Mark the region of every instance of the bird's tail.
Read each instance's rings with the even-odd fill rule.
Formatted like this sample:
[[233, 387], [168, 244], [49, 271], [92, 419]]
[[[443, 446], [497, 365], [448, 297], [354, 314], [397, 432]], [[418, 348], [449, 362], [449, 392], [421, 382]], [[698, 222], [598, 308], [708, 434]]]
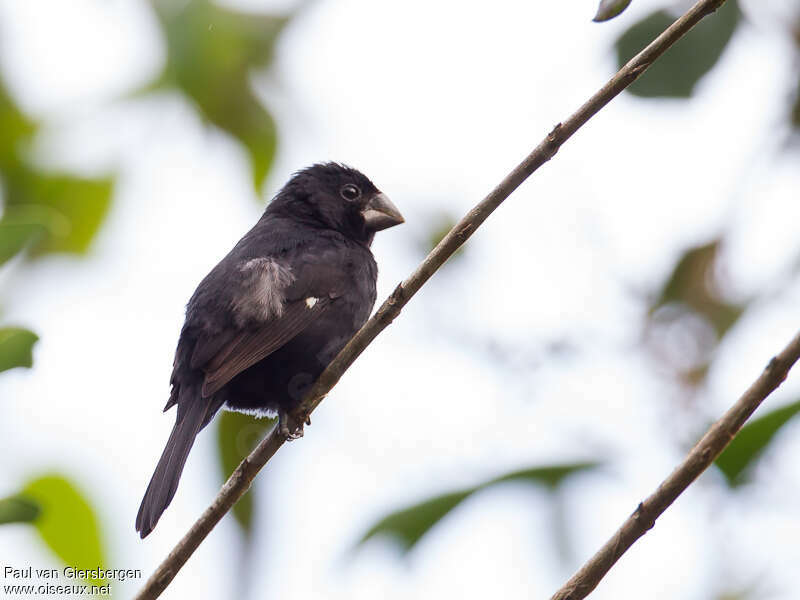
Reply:
[[136, 518], [136, 528], [142, 539], [151, 532], [174, 496], [188, 455], [197, 434], [209, 420], [205, 418], [210, 407], [210, 402], [200, 396], [199, 389], [186, 389], [187, 396], [190, 392], [192, 397], [186, 397], [186, 402], [179, 402], [175, 424], [145, 493]]

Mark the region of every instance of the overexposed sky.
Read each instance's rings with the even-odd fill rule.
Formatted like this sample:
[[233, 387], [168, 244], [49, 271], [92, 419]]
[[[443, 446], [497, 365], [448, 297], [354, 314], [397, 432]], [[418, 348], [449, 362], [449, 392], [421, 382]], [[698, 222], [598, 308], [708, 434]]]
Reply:
[[[435, 277], [355, 365], [317, 412], [304, 440], [284, 447], [259, 478], [259, 541], [250, 557], [256, 598], [547, 598], [679, 461], [688, 420], [635, 345], [644, 309], [632, 291], [647, 292], [659, 284], [682, 249], [730, 228], [731, 286], [744, 298], [770, 287], [800, 251], [797, 157], [776, 152], [792, 57], [767, 18], [742, 29], [691, 102], [646, 102], [623, 95], [602, 111], [496, 213], [470, 242], [464, 256]], [[51, 124], [36, 145], [41, 162], [90, 174], [113, 168], [120, 174], [113, 208], [87, 259], [56, 257], [2, 276], [4, 321], [28, 326], [41, 335], [33, 370], [16, 370], [0, 376], [0, 496], [14, 492], [32, 473], [55, 468], [84, 486], [100, 511], [111, 567], [153, 570], [214, 496], [218, 483], [211, 429], [198, 438], [175, 499], [151, 536], [141, 542], [132, 527], [139, 501], [172, 425], [173, 414], [161, 415], [184, 305], [195, 285], [259, 216], [242, 151], [230, 138], [205, 128], [187, 101], [173, 94], [116, 100], [156, 76], [165, 57], [156, 22], [142, 0], [1, 0], [0, 61], [7, 84], [25, 110]], [[613, 73], [612, 41], [620, 31], [660, 3], [639, 0], [614, 23], [592, 24], [593, 3], [326, 0], [311, 4], [281, 37], [274, 69], [253, 79], [279, 123], [281, 149], [268, 184], [270, 196], [294, 170], [321, 159], [347, 162], [363, 170], [402, 209], [408, 224], [379, 234], [373, 249], [380, 266], [379, 301], [416, 266], [427, 221], [442, 211], [463, 214]], [[722, 580], [744, 587], [765, 577], [770, 598], [793, 598], [795, 566], [800, 559], [800, 476], [794, 466], [800, 453], [800, 427], [788, 426], [761, 468], [764, 484], [728, 502], [709, 474], [679, 501], [598, 587], [592, 598], [706, 599]], [[550, 535], [556, 516], [541, 493], [514, 487], [492, 491], [457, 508], [402, 564], [389, 546], [374, 542], [352, 555], [349, 548], [365, 529], [391, 509], [520, 467], [591, 458], [610, 460], [604, 472], [573, 480], [564, 495], [574, 556], [561, 564]], [[800, 288], [796, 285], [750, 312], [725, 340], [710, 376], [710, 397], [699, 409], [711, 418], [724, 410], [796, 331]], [[230, 597], [238, 552], [236, 524], [226, 518], [179, 574], [163, 598]], [[0, 563], [54, 565], [24, 526], [5, 526], [0, 533]], [[490, 338], [533, 355], [527, 368], [500, 367], [463, 340]], [[797, 398], [800, 381], [795, 373], [767, 406]], [[541, 349], [563, 338], [577, 345], [577, 352], [559, 359]], [[114, 585], [119, 597], [129, 597], [141, 582]], [[235, 4], [269, 8], [274, 3], [242, 0]]]

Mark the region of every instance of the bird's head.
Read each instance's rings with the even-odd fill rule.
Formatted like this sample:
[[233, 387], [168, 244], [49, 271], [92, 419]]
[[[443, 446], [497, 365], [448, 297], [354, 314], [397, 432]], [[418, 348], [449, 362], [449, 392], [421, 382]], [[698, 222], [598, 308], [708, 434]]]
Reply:
[[402, 215], [392, 202], [360, 171], [337, 163], [323, 163], [313, 165], [296, 173], [273, 200], [268, 208], [269, 212], [286, 215], [315, 227], [335, 230], [352, 239], [369, 244], [376, 232], [405, 222]]

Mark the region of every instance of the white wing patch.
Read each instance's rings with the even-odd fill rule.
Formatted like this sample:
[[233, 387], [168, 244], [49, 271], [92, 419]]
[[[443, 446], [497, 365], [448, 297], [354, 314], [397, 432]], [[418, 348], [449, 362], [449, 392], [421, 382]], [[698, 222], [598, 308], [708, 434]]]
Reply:
[[315, 297], [309, 297], [304, 300], [306, 304], [309, 309], [313, 308], [318, 301], [319, 299]]
[[232, 305], [237, 321], [240, 326], [248, 321], [257, 320], [262, 321], [282, 315], [285, 298], [284, 291], [295, 279], [290, 268], [283, 265], [271, 258], [256, 258], [247, 261], [240, 266], [240, 270], [243, 274], [243, 284], [241, 290], [234, 298]]

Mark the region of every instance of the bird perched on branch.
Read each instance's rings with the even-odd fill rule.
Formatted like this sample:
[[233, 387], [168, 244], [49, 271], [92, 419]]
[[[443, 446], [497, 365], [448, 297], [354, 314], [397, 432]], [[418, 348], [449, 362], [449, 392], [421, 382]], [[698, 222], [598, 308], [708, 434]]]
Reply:
[[324, 369], [368, 318], [376, 298], [377, 265], [369, 248], [376, 232], [404, 222], [400, 212], [374, 184], [359, 171], [336, 163], [317, 164], [296, 173], [271, 201], [260, 220], [200, 283], [187, 305], [185, 322], [178, 342], [171, 379], [171, 394], [164, 410], [177, 406], [176, 422], [146, 491], [136, 519], [136, 529], [143, 538], [150, 533], [173, 498], [193, 440], [221, 407], [252, 413], [278, 412], [280, 429], [288, 438], [302, 436], [302, 423], [291, 422], [289, 415]]

